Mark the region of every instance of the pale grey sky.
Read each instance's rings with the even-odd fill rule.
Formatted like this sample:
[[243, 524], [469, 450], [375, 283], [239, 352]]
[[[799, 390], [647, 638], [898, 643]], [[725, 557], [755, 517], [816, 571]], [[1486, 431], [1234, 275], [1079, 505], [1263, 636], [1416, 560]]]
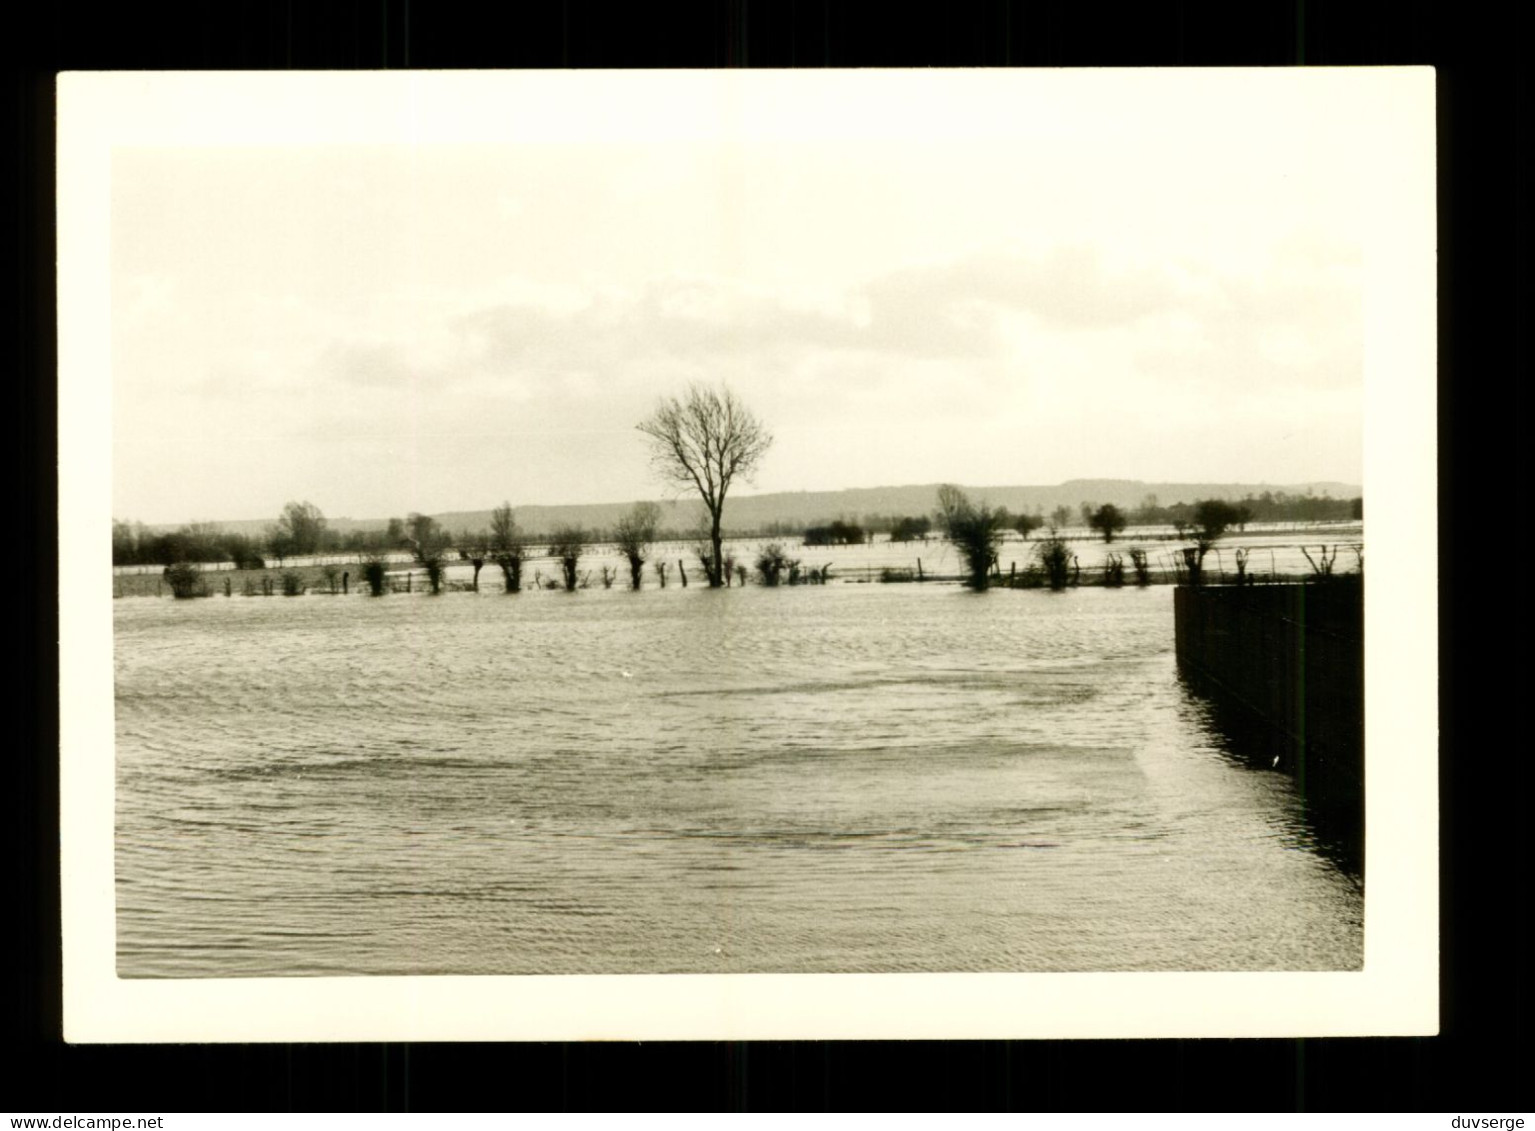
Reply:
[[[114, 516], [151, 522], [274, 517], [287, 499], [311, 499], [333, 518], [657, 497], [637, 424], [658, 398], [696, 380], [729, 382], [766, 421], [777, 439], [749, 492], [945, 481], [978, 484], [1052, 483], [1079, 476], [1211, 481], [1361, 480], [1365, 280], [1361, 231], [1374, 96], [1350, 99], [1348, 83], [1252, 83], [1032, 81], [1016, 86], [924, 90], [920, 71], [908, 75], [921, 115], [875, 100], [817, 129], [824, 102], [785, 106], [781, 86], [747, 87], [722, 104], [711, 74], [681, 94], [709, 107], [707, 130], [545, 129], [474, 144], [425, 129], [323, 144], [285, 142], [281, 130], [223, 143], [119, 146], [111, 157], [111, 337]], [[561, 114], [527, 98], [541, 89], [524, 77], [509, 96], [529, 119]], [[610, 75], [583, 112], [597, 118], [616, 90]], [[759, 128], [754, 101], [771, 104], [775, 128]], [[645, 105], [645, 76], [632, 75], [629, 101]]]

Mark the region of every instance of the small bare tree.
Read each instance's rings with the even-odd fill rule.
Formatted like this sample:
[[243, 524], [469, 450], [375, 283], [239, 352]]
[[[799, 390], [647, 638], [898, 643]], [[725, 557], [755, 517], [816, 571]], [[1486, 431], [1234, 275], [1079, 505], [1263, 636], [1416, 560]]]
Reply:
[[1318, 546], [1318, 557], [1314, 559], [1305, 546], [1300, 547], [1313, 571], [1311, 580], [1318, 582], [1330, 581], [1333, 575], [1338, 552], [1338, 546], [1332, 547], [1331, 553], [1326, 545]]
[[756, 566], [764, 586], [775, 587], [780, 585], [785, 574], [789, 575], [790, 584], [797, 583], [800, 561], [789, 558], [781, 543], [773, 542], [763, 547], [756, 560]]
[[501, 569], [504, 576], [506, 593], [520, 592], [523, 565], [526, 555], [526, 541], [513, 518], [512, 509], [508, 502], [493, 510], [488, 549], [490, 557]]
[[548, 554], [560, 562], [564, 580], [564, 586], [567, 591], [575, 591], [579, 581], [577, 566], [586, 549], [587, 535], [579, 526], [564, 526], [557, 529], [551, 534]]
[[947, 536], [965, 562], [968, 574], [965, 584], [976, 591], [988, 588], [991, 571], [997, 559], [1004, 532], [1003, 517], [998, 511], [983, 504], [974, 504], [960, 488], [945, 483], [938, 490], [939, 516]]
[[451, 540], [434, 517], [412, 512], [406, 519], [406, 540], [416, 560], [425, 570], [432, 594], [440, 594], [445, 565], [445, 555], [450, 547]]
[[653, 464], [659, 474], [679, 488], [697, 490], [707, 509], [711, 549], [707, 570], [710, 587], [724, 584], [721, 522], [725, 498], [737, 478], [749, 479], [773, 442], [770, 432], [727, 387], [719, 390], [693, 384], [682, 397], [663, 398], [653, 414], [636, 427], [651, 440]]
[[371, 596], [377, 597], [384, 596], [387, 571], [386, 560], [382, 554], [375, 553], [362, 558], [361, 573], [368, 587]]
[[1066, 588], [1070, 574], [1073, 559], [1066, 542], [1057, 529], [1052, 527], [1047, 538], [1035, 544], [1034, 554], [1047, 579], [1051, 589], [1058, 591]]
[[291, 501], [286, 504], [276, 526], [284, 548], [293, 555], [313, 555], [322, 549], [327, 529], [327, 521], [318, 507], [306, 500], [302, 502]]
[[490, 554], [490, 545], [491, 537], [488, 531], [482, 529], [474, 532], [461, 532], [457, 544], [457, 549], [460, 559], [468, 561], [473, 568], [472, 589], [478, 593], [478, 579], [481, 571]]
[[636, 591], [642, 588], [643, 569], [656, 535], [661, 513], [658, 505], [652, 502], [642, 502], [634, 505], [628, 513], [620, 519], [615, 529], [615, 542], [619, 551], [628, 561], [631, 577], [631, 588]]

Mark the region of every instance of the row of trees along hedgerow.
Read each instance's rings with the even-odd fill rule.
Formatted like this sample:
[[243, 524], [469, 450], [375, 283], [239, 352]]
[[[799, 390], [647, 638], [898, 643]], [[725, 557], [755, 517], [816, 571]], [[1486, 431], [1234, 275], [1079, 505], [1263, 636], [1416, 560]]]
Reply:
[[[345, 551], [362, 555], [364, 578], [373, 593], [383, 592], [383, 555], [406, 547], [425, 572], [432, 592], [440, 591], [445, 566], [452, 552], [474, 565], [474, 587], [487, 560], [502, 568], [507, 593], [521, 590], [524, 562], [531, 554], [529, 538], [517, 528], [508, 503], [494, 511], [490, 530], [451, 537], [433, 517], [413, 513], [404, 520], [391, 519], [385, 531], [352, 531], [343, 537], [330, 528], [318, 507], [308, 501], [290, 502], [263, 541], [219, 530], [214, 524], [195, 523], [170, 533], [151, 532], [140, 524], [113, 521], [113, 565], [165, 564], [169, 568], [231, 561], [237, 568], [265, 568], [263, 550], [281, 565], [286, 558]], [[715, 389], [695, 384], [683, 396], [664, 398], [637, 429], [649, 439], [653, 465], [663, 479], [683, 490], [696, 490], [707, 511], [706, 550], [701, 556], [708, 584], [716, 588], [728, 583], [726, 556], [722, 548], [722, 517], [726, 497], [737, 480], [749, 480], [773, 441], [764, 424], [727, 388]], [[618, 523], [614, 539], [630, 565], [630, 585], [638, 588], [659, 521], [659, 508], [642, 502]], [[590, 536], [578, 527], [567, 526], [550, 533], [546, 552], [559, 561], [563, 587], [573, 590], [579, 584], [578, 563]], [[679, 562], [679, 574], [686, 585], [685, 571]], [[178, 596], [188, 586], [173, 586]], [[177, 568], [178, 580], [189, 571]]]
[[[580, 527], [562, 527], [535, 544], [517, 528], [509, 503], [495, 509], [490, 529], [449, 539], [435, 518], [414, 513], [400, 524], [402, 543], [424, 571], [432, 594], [440, 592], [447, 561], [452, 554], [471, 563], [475, 590], [482, 567], [490, 561], [502, 568], [506, 593], [520, 592], [525, 559], [542, 551], [559, 562], [559, 575], [550, 579], [534, 578], [542, 587], [572, 590], [588, 585], [588, 575], [577, 568], [590, 539]], [[999, 551], [1007, 530], [1021, 528], [1002, 508], [974, 502], [957, 486], [939, 487], [937, 512], [944, 535], [956, 548], [965, 570], [964, 584], [979, 591], [1000, 580]], [[1178, 576], [1194, 586], [1203, 583], [1205, 558], [1217, 541], [1244, 518], [1242, 507], [1223, 500], [1201, 500], [1192, 505], [1192, 544], [1177, 551]], [[660, 511], [654, 502], [637, 503], [617, 524], [613, 543], [629, 565], [631, 589], [642, 589], [645, 566], [656, 538]], [[1058, 527], [1052, 524], [1047, 536], [1034, 544], [1034, 563], [1015, 584], [1047, 584], [1056, 591], [1080, 583], [1081, 565]], [[755, 570], [763, 586], [825, 584], [830, 568], [805, 568], [776, 540], [765, 546], [755, 558]], [[167, 566], [164, 576], [176, 597], [211, 596], [208, 578], [190, 561]], [[363, 555], [361, 577], [375, 597], [385, 591], [386, 566], [383, 554]], [[1320, 547], [1316, 559], [1303, 547], [1316, 581], [1332, 580], [1338, 550]], [[1112, 553], [1103, 565], [1103, 585], [1115, 588], [1126, 583], [1124, 556]], [[1146, 550], [1132, 547], [1128, 552], [1138, 586], [1151, 583]], [[724, 585], [736, 577], [745, 586], [750, 570], [727, 554], [719, 564]], [[696, 553], [707, 574], [718, 546], [705, 530], [698, 535]], [[291, 569], [281, 576], [283, 593], [292, 596], [306, 592], [302, 576]], [[1245, 550], [1236, 551], [1237, 584], [1252, 582]], [[654, 565], [661, 588], [667, 585], [671, 563], [657, 560]], [[620, 572], [604, 564], [600, 582], [610, 588]], [[325, 567], [332, 593], [336, 591], [336, 566]], [[676, 562], [679, 580], [687, 585], [685, 563]], [[909, 580], [888, 570], [886, 580]], [[1362, 549], [1354, 546], [1362, 575]], [[263, 591], [273, 593], [269, 579]]]
[[[383, 592], [384, 554], [406, 548], [425, 572], [432, 593], [440, 592], [447, 561], [454, 555], [472, 564], [474, 589], [487, 561], [502, 569], [506, 593], [521, 591], [525, 561], [537, 552], [528, 536], [516, 526], [509, 503], [495, 509], [489, 529], [451, 536], [435, 518], [417, 513], [391, 521], [383, 531], [352, 531], [343, 536], [331, 529], [319, 508], [307, 501], [288, 503], [262, 541], [197, 522], [170, 533], [151, 533], [140, 524], [113, 522], [113, 560], [116, 565], [232, 562], [238, 568], [264, 568], [263, 549], [281, 564], [289, 557], [340, 552], [359, 553], [370, 592]], [[708, 517], [698, 550], [709, 587], [721, 587], [747, 571], [723, 553], [722, 518], [727, 494], [738, 480], [750, 480], [773, 441], [770, 431], [731, 391], [694, 384], [681, 397], [667, 397], [636, 427], [649, 441], [653, 467], [664, 481], [700, 497]], [[1236, 504], [1212, 499], [1161, 509], [1150, 495], [1133, 517], [1169, 519], [1181, 535], [1191, 530], [1196, 544], [1181, 552], [1190, 582], [1199, 583], [1204, 555], [1228, 527], [1302, 514], [1313, 519], [1362, 516], [1361, 500], [1343, 501], [1348, 514], [1339, 514], [1336, 500], [1265, 493]], [[1046, 522], [1042, 515], [1017, 515], [973, 501], [957, 486], [939, 488], [937, 518], [944, 535], [959, 551], [970, 587], [985, 588], [998, 560], [999, 547], [1008, 529], [1026, 536]], [[629, 565], [631, 588], [639, 588], [661, 516], [658, 507], [639, 503], [616, 525], [612, 540]], [[583, 582], [578, 564], [592, 536], [577, 526], [564, 526], [540, 543], [559, 564], [559, 576], [545, 584], [572, 590]], [[1051, 515], [1051, 535], [1035, 553], [1054, 586], [1066, 555], [1058, 531], [1072, 515], [1063, 505]], [[865, 542], [862, 526], [840, 520], [804, 531], [806, 545], [851, 545]], [[1110, 542], [1131, 520], [1118, 506], [1081, 504], [1082, 520]], [[893, 542], [927, 538], [932, 526], [927, 517], [883, 521]], [[792, 564], [779, 551], [756, 563], [764, 582], [772, 585]], [[611, 586], [615, 575], [605, 566], [601, 582]], [[686, 584], [684, 565], [678, 562], [679, 579]], [[663, 587], [667, 570], [656, 569]]]

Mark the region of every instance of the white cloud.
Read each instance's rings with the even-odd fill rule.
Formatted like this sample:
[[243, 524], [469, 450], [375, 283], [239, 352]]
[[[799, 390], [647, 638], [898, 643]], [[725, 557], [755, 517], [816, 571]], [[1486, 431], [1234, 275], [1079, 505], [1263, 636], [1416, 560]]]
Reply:
[[[1308, 102], [1300, 130], [1231, 138], [1217, 154], [1194, 129], [1203, 116], [1231, 120], [1227, 110], [1191, 110], [1182, 127], [1139, 106], [1133, 130], [1100, 105], [1098, 140], [1021, 119], [1016, 146], [989, 137], [662, 144], [126, 151], [114, 162], [113, 319], [117, 508], [152, 521], [228, 513], [223, 492], [237, 475], [263, 514], [293, 494], [354, 515], [475, 506], [520, 484], [528, 501], [628, 498], [654, 491], [633, 426], [659, 395], [692, 380], [729, 380], [781, 434], [757, 487], [815, 489], [921, 479], [1052, 481], [1078, 476], [1304, 479], [1358, 475], [1362, 303], [1351, 151]], [[301, 471], [345, 494], [327, 505], [320, 490], [292, 483]], [[373, 480], [355, 468], [371, 458], [391, 469]], [[1283, 101], [1268, 100], [1264, 121], [1284, 119]]]

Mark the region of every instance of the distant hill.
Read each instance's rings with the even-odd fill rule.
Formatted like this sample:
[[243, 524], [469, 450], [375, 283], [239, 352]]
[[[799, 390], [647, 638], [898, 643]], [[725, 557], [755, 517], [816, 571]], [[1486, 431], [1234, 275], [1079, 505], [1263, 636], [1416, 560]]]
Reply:
[[[1112, 503], [1126, 510], [1138, 506], [1151, 494], [1162, 506], [1208, 498], [1238, 499], [1267, 491], [1351, 498], [1361, 494], [1359, 487], [1334, 481], [1287, 485], [1210, 483], [1149, 483], [1132, 480], [1074, 480], [1055, 486], [1025, 486], [963, 487], [972, 498], [1007, 507], [1013, 513], [1051, 510], [1063, 504], [1075, 509], [1083, 502]], [[839, 519], [858, 521], [873, 516], [927, 515], [935, 509], [938, 483], [906, 486], [731, 496], [727, 501], [724, 520], [728, 531], [750, 532], [778, 523], [802, 526]], [[567, 523], [594, 529], [610, 528], [633, 502], [574, 506], [524, 506], [513, 510], [519, 526], [540, 533]], [[679, 530], [690, 529], [703, 519], [705, 511], [697, 499], [662, 502], [664, 527]], [[449, 530], [474, 529], [490, 524], [490, 511], [449, 512], [435, 517]]]
[[[1321, 481], [1297, 484], [1173, 483], [1097, 479], [1068, 481], [1054, 486], [961, 486], [974, 499], [1005, 507], [1015, 513], [1040, 511], [1046, 513], [1063, 504], [1075, 510], [1082, 503], [1110, 503], [1127, 510], [1138, 506], [1150, 495], [1162, 506], [1208, 498], [1238, 499], [1265, 491], [1353, 498], [1362, 494], [1358, 485]], [[874, 516], [929, 515], [935, 508], [938, 483], [816, 492], [799, 492], [730, 496], [724, 513], [728, 532], [752, 532], [780, 522], [798, 527], [839, 519], [858, 521]], [[589, 529], [608, 529], [634, 504], [630, 502], [553, 506], [513, 506], [517, 525], [534, 534], [546, 533], [559, 525], [573, 524]], [[697, 499], [680, 498], [674, 501], [661, 500], [663, 529], [687, 531], [699, 524], [705, 512]], [[490, 526], [490, 509], [433, 515], [449, 531], [474, 530]], [[388, 519], [332, 518], [328, 524], [337, 531], [384, 529]], [[229, 532], [260, 534], [277, 519], [227, 522], [220, 525]]]

